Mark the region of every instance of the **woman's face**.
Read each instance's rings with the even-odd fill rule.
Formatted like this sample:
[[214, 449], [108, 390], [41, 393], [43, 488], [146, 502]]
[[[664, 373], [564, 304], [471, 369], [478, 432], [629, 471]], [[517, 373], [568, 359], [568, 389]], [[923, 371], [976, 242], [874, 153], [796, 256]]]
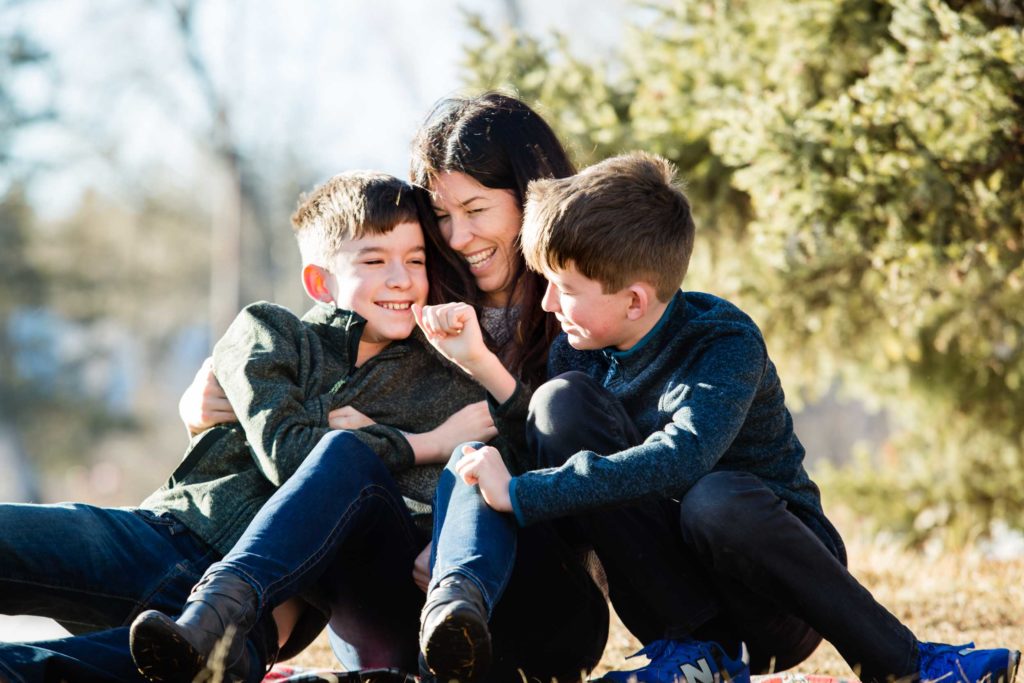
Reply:
[[512, 276], [518, 255], [516, 241], [522, 224], [522, 208], [511, 190], [487, 188], [463, 172], [444, 172], [437, 177], [431, 188], [433, 206], [441, 232], [451, 248], [465, 258], [480, 290], [485, 293], [485, 303], [490, 306], [504, 307], [509, 305], [513, 289]]

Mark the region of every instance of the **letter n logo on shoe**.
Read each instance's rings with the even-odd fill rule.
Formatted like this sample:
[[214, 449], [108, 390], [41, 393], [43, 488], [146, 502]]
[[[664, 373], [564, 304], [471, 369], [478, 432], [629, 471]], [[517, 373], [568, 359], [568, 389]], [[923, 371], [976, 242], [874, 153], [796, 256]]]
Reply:
[[710, 664], [704, 657], [696, 661], [699, 667], [689, 663], [681, 664], [680, 669], [685, 679], [686, 683], [715, 683], [715, 677], [711, 670]]

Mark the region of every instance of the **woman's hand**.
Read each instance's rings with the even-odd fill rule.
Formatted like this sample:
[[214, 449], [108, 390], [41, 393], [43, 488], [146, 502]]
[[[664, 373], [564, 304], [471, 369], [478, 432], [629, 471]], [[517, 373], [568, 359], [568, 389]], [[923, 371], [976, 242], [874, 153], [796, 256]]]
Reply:
[[375, 424], [375, 421], [369, 418], [351, 406], [345, 406], [332, 410], [328, 415], [328, 424], [331, 429], [342, 430], [353, 430]]
[[432, 542], [429, 542], [417, 557], [414, 562], [413, 573], [413, 579], [416, 584], [422, 591], [426, 592], [428, 587], [431, 576], [430, 561]]
[[442, 456], [445, 462], [454, 449], [460, 444], [470, 441], [488, 442], [496, 436], [498, 432], [485, 400], [467, 405], [452, 415], [433, 431], [437, 437]]
[[218, 424], [237, 421], [237, 417], [225, 393], [213, 371], [213, 359], [209, 356], [200, 367], [192, 382], [183, 394], [179, 402], [179, 414], [190, 434], [195, 435]]
[[439, 426], [428, 432], [417, 434], [405, 434], [406, 438], [413, 450], [415, 463], [419, 465], [445, 462], [457, 446], [468, 441], [488, 441], [495, 437], [498, 433], [485, 400], [465, 406], [453, 414]]

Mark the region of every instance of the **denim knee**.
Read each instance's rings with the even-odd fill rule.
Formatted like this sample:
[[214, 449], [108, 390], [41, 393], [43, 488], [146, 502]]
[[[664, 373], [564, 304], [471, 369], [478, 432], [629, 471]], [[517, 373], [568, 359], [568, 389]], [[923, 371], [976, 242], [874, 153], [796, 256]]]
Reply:
[[376, 454], [356, 436], [348, 430], [336, 430], [325, 434], [303, 462], [299, 469], [316, 469], [318, 476], [336, 476], [351, 479], [359, 477], [363, 480], [389, 476], [387, 468]]
[[464, 457], [465, 453], [463, 452], [463, 448], [470, 447], [475, 450], [482, 448], [485, 444], [483, 442], [475, 441], [470, 441], [458, 445], [452, 452], [446, 465], [446, 469], [455, 474], [456, 472], [455, 468], [460, 460]]

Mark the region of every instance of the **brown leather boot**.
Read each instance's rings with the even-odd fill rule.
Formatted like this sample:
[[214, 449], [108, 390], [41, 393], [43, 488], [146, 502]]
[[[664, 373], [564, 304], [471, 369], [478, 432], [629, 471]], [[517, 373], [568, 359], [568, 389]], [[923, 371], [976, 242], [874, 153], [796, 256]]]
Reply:
[[486, 607], [481, 592], [473, 581], [459, 574], [453, 574], [443, 578], [430, 592], [421, 614], [420, 646], [423, 662], [439, 683], [454, 680], [467, 683], [481, 679], [489, 668], [492, 654]]
[[209, 667], [224, 671], [224, 681], [246, 680], [252, 667], [252, 658], [246, 647], [247, 636], [255, 624], [258, 606], [256, 591], [245, 581], [232, 573], [221, 571], [205, 576], [194, 588], [181, 615], [176, 620], [156, 610], [143, 611], [133, 622], [130, 629], [130, 646], [133, 659], [140, 672], [150, 680], [159, 683], [191, 683], [198, 674]]

